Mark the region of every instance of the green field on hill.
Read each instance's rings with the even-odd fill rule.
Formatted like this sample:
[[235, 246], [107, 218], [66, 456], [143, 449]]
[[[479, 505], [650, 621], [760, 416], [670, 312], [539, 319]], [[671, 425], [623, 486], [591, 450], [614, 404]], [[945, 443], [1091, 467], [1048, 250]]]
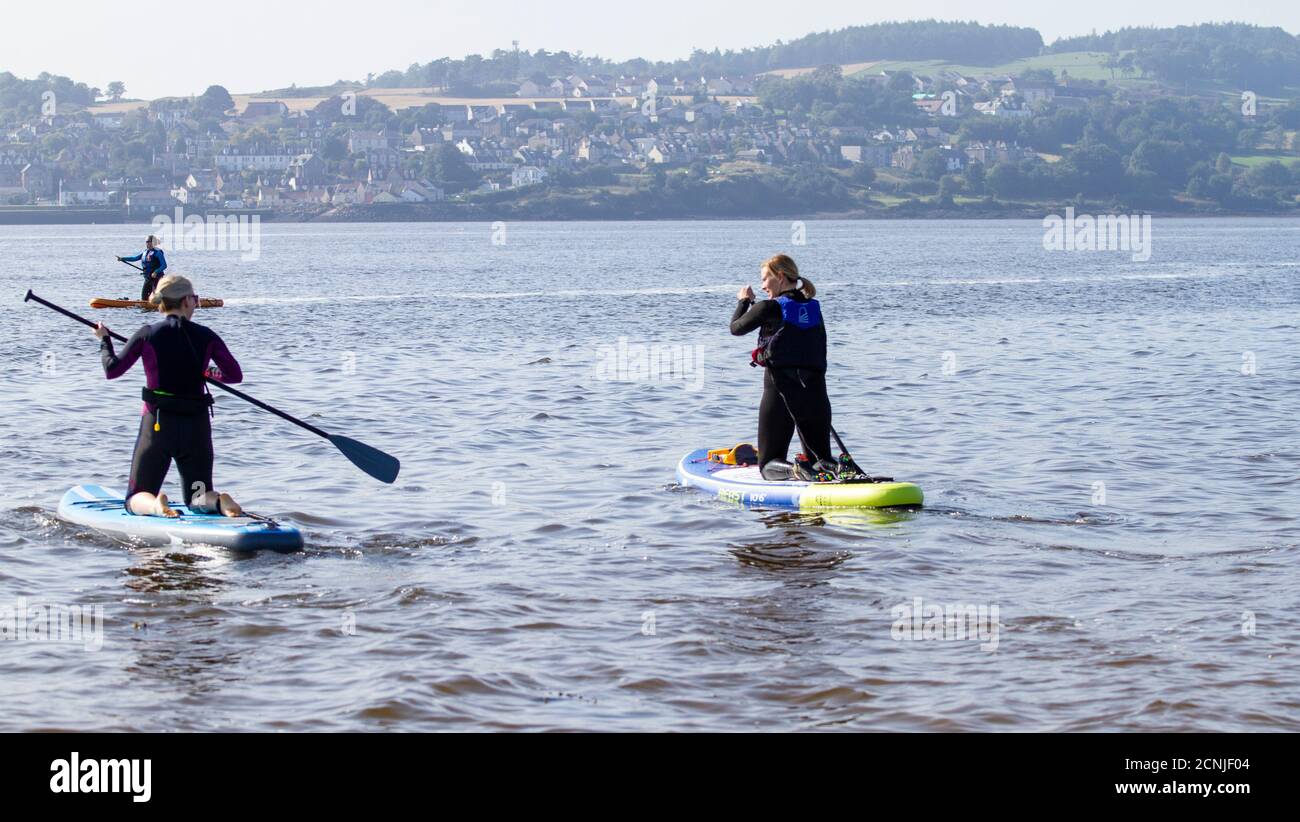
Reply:
[[1300, 154], [1292, 152], [1273, 152], [1269, 153], [1246, 155], [1234, 155], [1230, 157], [1234, 164], [1247, 168], [1251, 168], [1272, 161], [1279, 161], [1285, 164], [1300, 160]]
[[[882, 70], [897, 71], [909, 71], [913, 73], [933, 76], [941, 70], [951, 70], [967, 75], [1018, 75], [1030, 69], [1050, 69], [1059, 77], [1064, 70], [1069, 76], [1083, 79], [1112, 81], [1112, 73], [1103, 66], [1108, 54], [1101, 52], [1067, 52], [1024, 58], [1001, 64], [984, 66], [968, 65], [938, 60], [914, 61], [883, 61], [873, 64], [861, 73], [877, 73]], [[1130, 78], [1125, 80], [1117, 71], [1114, 76], [1114, 82], [1127, 85], [1148, 82]]]

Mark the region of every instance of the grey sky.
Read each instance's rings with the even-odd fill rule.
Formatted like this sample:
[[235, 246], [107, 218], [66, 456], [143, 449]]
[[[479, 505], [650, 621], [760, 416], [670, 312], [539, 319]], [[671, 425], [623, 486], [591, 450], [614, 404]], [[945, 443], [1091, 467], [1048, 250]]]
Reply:
[[741, 48], [849, 25], [909, 18], [965, 19], [1036, 27], [1046, 40], [1131, 25], [1170, 25], [1231, 20], [1281, 27], [1294, 34], [1300, 32], [1300, 4], [1294, 0], [1143, 0], [1092, 0], [1083, 4], [1052, 0], [999, 0], [998, 5], [942, 0], [914, 4], [862, 3], [858, 0], [749, 0], [743, 3], [708, 0], [658, 0], [654, 2], [476, 0], [335, 2], [331, 0], [297, 3], [236, 0], [208, 3], [149, 4], [79, 0], [39, 3], [9, 1], [0, 13], [0, 69], [28, 78], [46, 70], [103, 88], [112, 80], [124, 81], [132, 98], [192, 94], [216, 82], [237, 93], [284, 86], [325, 84], [441, 57], [490, 52], [518, 38], [521, 48], [577, 51], [612, 58], [670, 59], [687, 55], [692, 48]]

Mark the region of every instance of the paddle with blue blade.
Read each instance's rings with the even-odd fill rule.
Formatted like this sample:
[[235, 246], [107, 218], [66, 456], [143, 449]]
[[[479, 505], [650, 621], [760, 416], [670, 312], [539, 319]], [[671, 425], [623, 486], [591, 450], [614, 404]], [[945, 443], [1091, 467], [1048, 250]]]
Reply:
[[[387, 453], [351, 438], [327, 432], [219, 381], [208, 378], [208, 383], [298, 426], [329, 441], [358, 468], [372, 477], [386, 483], [394, 482], [400, 470], [400, 461]], [[92, 328], [96, 327], [96, 323], [36, 295], [29, 289], [23, 301], [34, 301], [42, 305]], [[110, 331], [112, 338], [124, 343], [126, 338]]]

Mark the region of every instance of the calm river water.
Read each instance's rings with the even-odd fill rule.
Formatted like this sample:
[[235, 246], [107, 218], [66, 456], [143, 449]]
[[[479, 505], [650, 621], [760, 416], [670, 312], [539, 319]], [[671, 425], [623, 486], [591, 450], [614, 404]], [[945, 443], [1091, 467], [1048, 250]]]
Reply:
[[[6, 699], [0, 730], [748, 730], [1300, 730], [1300, 421], [1300, 220], [1155, 220], [1149, 261], [1122, 252], [1045, 251], [1041, 224], [1027, 221], [808, 222], [805, 245], [793, 245], [789, 222], [262, 225], [257, 255], [172, 248], [170, 266], [227, 306], [196, 317], [219, 331], [245, 368], [245, 390], [321, 426], [394, 452], [404, 469], [392, 487], [369, 480], [325, 443], [233, 398], [217, 397], [217, 480], [253, 510], [294, 521], [308, 534], [298, 554], [240, 554], [206, 547], [131, 547], [57, 520], [63, 490], [82, 481], [124, 486], [137, 421], [141, 372], [106, 383], [90, 331], [22, 299], [27, 289], [90, 315], [88, 298], [138, 293], [138, 279], [112, 256], [138, 252], [146, 227], [0, 227], [4, 368], [0, 372], [0, 612], [42, 603], [103, 608], [102, 647], [15, 638], [0, 644]], [[811, 516], [735, 509], [675, 484], [674, 465], [687, 450], [753, 439], [761, 375], [747, 365], [751, 343], [726, 333], [736, 289], [775, 251], [790, 251], [820, 290], [832, 340], [829, 382], [837, 427], [867, 469], [920, 483], [928, 498], [924, 511], [891, 517]], [[901, 607], [988, 614], [987, 631], [971, 639], [915, 627]], [[686, 372], [653, 373], [639, 367], [641, 353], [679, 359]], [[126, 335], [147, 318], [131, 310], [96, 313]]]

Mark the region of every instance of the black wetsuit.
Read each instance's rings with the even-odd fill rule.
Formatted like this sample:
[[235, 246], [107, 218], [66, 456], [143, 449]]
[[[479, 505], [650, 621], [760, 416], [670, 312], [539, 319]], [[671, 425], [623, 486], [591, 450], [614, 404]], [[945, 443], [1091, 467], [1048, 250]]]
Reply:
[[151, 249], [147, 249], [139, 255], [121, 258], [124, 262], [140, 262], [144, 279], [141, 292], [141, 301], [148, 301], [167, 268], [167, 263], [165, 255], [161, 248], [156, 247]]
[[[212, 491], [213, 452], [211, 439], [210, 398], [206, 390], [205, 375], [227, 383], [242, 382], [242, 370], [219, 336], [209, 328], [170, 314], [161, 321], [141, 328], [128, 340], [120, 356], [116, 354], [110, 337], [101, 340], [101, 356], [106, 376], [112, 380], [124, 375], [137, 360], [142, 360], [146, 375], [145, 401], [128, 484], [126, 500], [139, 491], [159, 494], [172, 460], [176, 461], [183, 487], [182, 499], [187, 505], [195, 493]], [[214, 362], [219, 370], [208, 369], [208, 362]]]
[[[813, 461], [834, 459], [830, 444], [831, 408], [825, 384], [825, 338], [823, 326], [819, 337], [812, 337], [794, 353], [787, 345], [785, 357], [764, 363], [764, 390], [759, 409], [758, 448], [760, 469], [775, 461], [786, 461], [791, 440], [797, 429], [804, 452]], [[760, 301], [738, 300], [730, 326], [731, 334], [741, 336], [759, 330], [761, 350], [787, 325], [780, 301], [769, 299]], [[795, 305], [811, 302], [800, 292], [791, 290], [779, 296], [793, 301]], [[756, 349], [756, 360], [761, 357]]]

